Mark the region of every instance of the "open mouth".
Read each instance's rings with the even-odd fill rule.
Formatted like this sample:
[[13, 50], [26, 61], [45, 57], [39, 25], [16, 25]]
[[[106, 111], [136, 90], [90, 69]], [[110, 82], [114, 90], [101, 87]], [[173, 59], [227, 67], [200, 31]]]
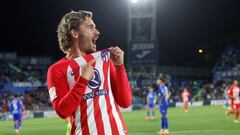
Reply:
[[96, 45], [97, 38], [93, 38], [92, 41], [93, 44]]

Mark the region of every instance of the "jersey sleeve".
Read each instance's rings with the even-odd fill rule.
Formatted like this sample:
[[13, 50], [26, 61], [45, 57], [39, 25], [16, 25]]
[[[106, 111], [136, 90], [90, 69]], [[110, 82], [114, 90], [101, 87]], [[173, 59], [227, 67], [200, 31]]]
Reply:
[[168, 87], [165, 86], [164, 89], [164, 95], [168, 95], [169, 93]]
[[237, 87], [234, 87], [233, 89], [233, 93], [232, 94], [234, 98], [237, 98], [239, 95], [239, 91]]
[[114, 66], [112, 62], [110, 62], [110, 73], [111, 85], [114, 98], [115, 99], [117, 104], [122, 107], [125, 108], [129, 107], [131, 105], [132, 99], [132, 93], [128, 79], [125, 69], [124, 65]]
[[233, 96], [233, 91], [231, 86], [228, 90], [228, 94], [229, 96]]
[[20, 100], [19, 102], [21, 110], [24, 111], [24, 109], [25, 109], [22, 101]]
[[89, 81], [81, 77], [78, 78], [72, 88], [73, 89], [69, 89], [67, 82], [66, 74], [65, 76], [64, 73], [61, 73], [60, 70], [57, 70], [57, 67], [50, 67], [48, 71], [47, 79], [49, 92], [50, 99], [52, 103], [53, 107], [58, 115], [62, 118], [64, 119], [69, 116], [75, 111], [81, 100], [83, 96], [86, 89], [86, 86], [88, 82]]

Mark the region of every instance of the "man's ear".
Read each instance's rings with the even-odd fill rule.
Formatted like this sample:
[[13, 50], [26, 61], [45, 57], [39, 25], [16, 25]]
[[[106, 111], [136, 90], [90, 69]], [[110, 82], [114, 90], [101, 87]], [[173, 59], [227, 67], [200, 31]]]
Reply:
[[70, 33], [73, 38], [75, 39], [79, 38], [77, 37], [79, 36], [77, 31], [73, 29], [72, 29]]

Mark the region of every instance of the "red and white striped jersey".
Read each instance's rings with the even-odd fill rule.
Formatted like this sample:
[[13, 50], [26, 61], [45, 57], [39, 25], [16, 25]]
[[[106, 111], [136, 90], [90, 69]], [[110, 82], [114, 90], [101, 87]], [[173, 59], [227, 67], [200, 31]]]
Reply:
[[240, 104], [240, 98], [239, 100], [240, 91], [239, 87], [235, 86], [233, 89], [234, 105], [235, 104]]
[[[107, 50], [97, 52], [85, 56], [77, 58], [73, 60], [68, 60], [64, 58], [59, 61], [51, 66], [48, 71], [48, 81], [49, 93], [53, 106], [57, 113], [60, 117], [65, 118], [69, 116], [71, 117], [72, 129], [71, 134], [74, 135], [127, 135], [128, 133], [126, 126], [124, 122], [118, 106], [124, 107], [128, 107], [131, 103], [131, 90], [128, 81], [125, 69], [123, 65], [119, 66], [114, 66], [110, 59], [110, 52]], [[97, 60], [94, 64], [94, 75], [93, 79], [89, 81], [81, 77], [81, 67], [87, 63], [94, 58]]]
[[188, 102], [189, 100], [190, 93], [187, 91], [185, 92], [184, 90], [181, 95], [183, 99], [183, 102]]
[[238, 98], [239, 94], [239, 90], [238, 86], [233, 86], [233, 85], [229, 87], [228, 91], [228, 95], [229, 95], [234, 98], [230, 98], [229, 102], [230, 102], [231, 105], [234, 105], [239, 103], [239, 96]]

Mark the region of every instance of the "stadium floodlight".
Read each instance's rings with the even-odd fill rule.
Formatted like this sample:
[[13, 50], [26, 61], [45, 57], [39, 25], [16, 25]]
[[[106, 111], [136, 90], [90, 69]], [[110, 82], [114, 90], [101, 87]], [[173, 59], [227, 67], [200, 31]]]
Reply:
[[203, 53], [203, 49], [200, 49], [199, 48], [198, 53], [202, 54]]
[[132, 3], [137, 3], [139, 1], [137, 0], [131, 0]]

